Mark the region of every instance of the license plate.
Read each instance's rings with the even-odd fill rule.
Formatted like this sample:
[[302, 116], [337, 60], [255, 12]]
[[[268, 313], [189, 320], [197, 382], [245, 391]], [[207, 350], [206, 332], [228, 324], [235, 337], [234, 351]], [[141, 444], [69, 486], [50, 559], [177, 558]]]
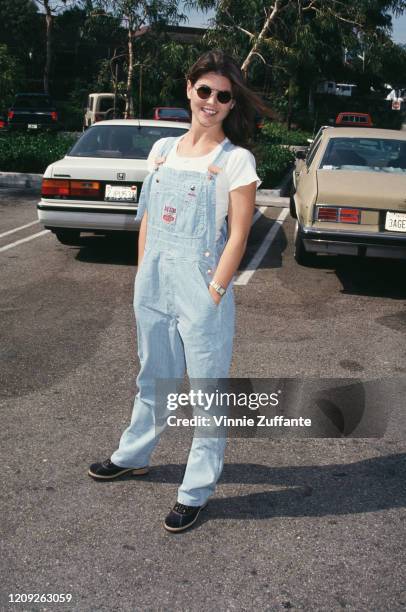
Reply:
[[38, 124], [28, 124], [28, 129], [36, 129], [38, 128]]
[[136, 202], [137, 198], [137, 186], [133, 185], [132, 186], [112, 185], [107, 184], [105, 191], [105, 201], [117, 201]]
[[405, 232], [406, 234], [406, 213], [391, 212], [387, 212], [386, 214], [385, 229], [390, 231]]

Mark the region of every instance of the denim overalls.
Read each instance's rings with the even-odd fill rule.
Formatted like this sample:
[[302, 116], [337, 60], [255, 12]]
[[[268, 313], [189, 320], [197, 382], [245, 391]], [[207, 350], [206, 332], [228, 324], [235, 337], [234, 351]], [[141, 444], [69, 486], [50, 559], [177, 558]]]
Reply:
[[[216, 174], [178, 170], [159, 165], [145, 179], [140, 198], [137, 219], [141, 220], [146, 209], [148, 213], [147, 235], [144, 256], [135, 279], [134, 307], [136, 318], [140, 369], [137, 379], [138, 392], [135, 399], [131, 423], [122, 435], [119, 446], [110, 459], [118, 466], [135, 468], [146, 466], [159, 437], [156, 426], [155, 402], [155, 379], [183, 379], [186, 368], [189, 379], [227, 378], [231, 362], [235, 312], [232, 281], [218, 306], [207, 289], [227, 240], [227, 221], [223, 225], [220, 236], [216, 242], [215, 206], [216, 202]], [[178, 491], [178, 501], [186, 505], [202, 506], [213, 492], [223, 467], [226, 436], [207, 435], [194, 436], [183, 481]], [[233, 145], [227, 141], [213, 162], [220, 168], [224, 165]], [[174, 144], [174, 138], [167, 138], [160, 153], [165, 158]]]

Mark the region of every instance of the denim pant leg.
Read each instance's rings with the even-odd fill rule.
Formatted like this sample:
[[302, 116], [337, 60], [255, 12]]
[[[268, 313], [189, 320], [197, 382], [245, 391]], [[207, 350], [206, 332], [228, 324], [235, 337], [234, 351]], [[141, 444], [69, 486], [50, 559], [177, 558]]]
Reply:
[[159, 439], [159, 434], [163, 429], [160, 425], [165, 407], [156, 405], [156, 390], [155, 379], [163, 378], [167, 379], [172, 378], [183, 379], [185, 371], [185, 361], [183, 345], [176, 326], [176, 320], [147, 306], [138, 306], [137, 311], [137, 328], [138, 350], [141, 366], [137, 379], [138, 392], [135, 398], [130, 426], [123, 433], [121, 437], [119, 447], [111, 456], [111, 461], [117, 465], [124, 467], [142, 467], [148, 465], [151, 454]]
[[[193, 387], [193, 379], [207, 379], [228, 378], [231, 363], [234, 328], [234, 304], [233, 297], [231, 293], [224, 298], [221, 315], [218, 324], [211, 329], [202, 327], [199, 331], [186, 325], [181, 328], [181, 335], [184, 343], [187, 368], [188, 375]], [[178, 490], [178, 501], [186, 505], [195, 506], [203, 505], [214, 490], [223, 468], [226, 443], [226, 434], [225, 430], [212, 425], [208, 428], [204, 426], [196, 428], [182, 484]], [[195, 414], [206, 414], [197, 407]]]

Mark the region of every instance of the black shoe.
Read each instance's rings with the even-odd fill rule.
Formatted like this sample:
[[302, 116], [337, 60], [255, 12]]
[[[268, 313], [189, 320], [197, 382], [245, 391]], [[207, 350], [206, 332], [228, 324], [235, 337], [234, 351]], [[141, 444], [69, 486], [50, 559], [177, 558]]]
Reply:
[[136, 468], [128, 468], [122, 467], [115, 465], [109, 458], [101, 463], [95, 463], [91, 465], [88, 471], [88, 475], [96, 479], [101, 479], [105, 480], [109, 479], [113, 479], [131, 471], [133, 475], [144, 475], [148, 473], [148, 467]]
[[178, 532], [186, 530], [195, 523], [201, 511], [207, 504], [200, 506], [188, 506], [177, 502], [165, 519], [164, 524], [165, 529], [171, 532]]

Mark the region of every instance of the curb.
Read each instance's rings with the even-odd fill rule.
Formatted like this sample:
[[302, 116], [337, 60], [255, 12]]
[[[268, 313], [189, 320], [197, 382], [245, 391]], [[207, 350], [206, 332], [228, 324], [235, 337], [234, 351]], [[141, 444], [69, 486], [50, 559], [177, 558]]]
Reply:
[[5, 172], [0, 172], [0, 187], [13, 188], [40, 189], [41, 185], [42, 178], [42, 174], [21, 173]]

